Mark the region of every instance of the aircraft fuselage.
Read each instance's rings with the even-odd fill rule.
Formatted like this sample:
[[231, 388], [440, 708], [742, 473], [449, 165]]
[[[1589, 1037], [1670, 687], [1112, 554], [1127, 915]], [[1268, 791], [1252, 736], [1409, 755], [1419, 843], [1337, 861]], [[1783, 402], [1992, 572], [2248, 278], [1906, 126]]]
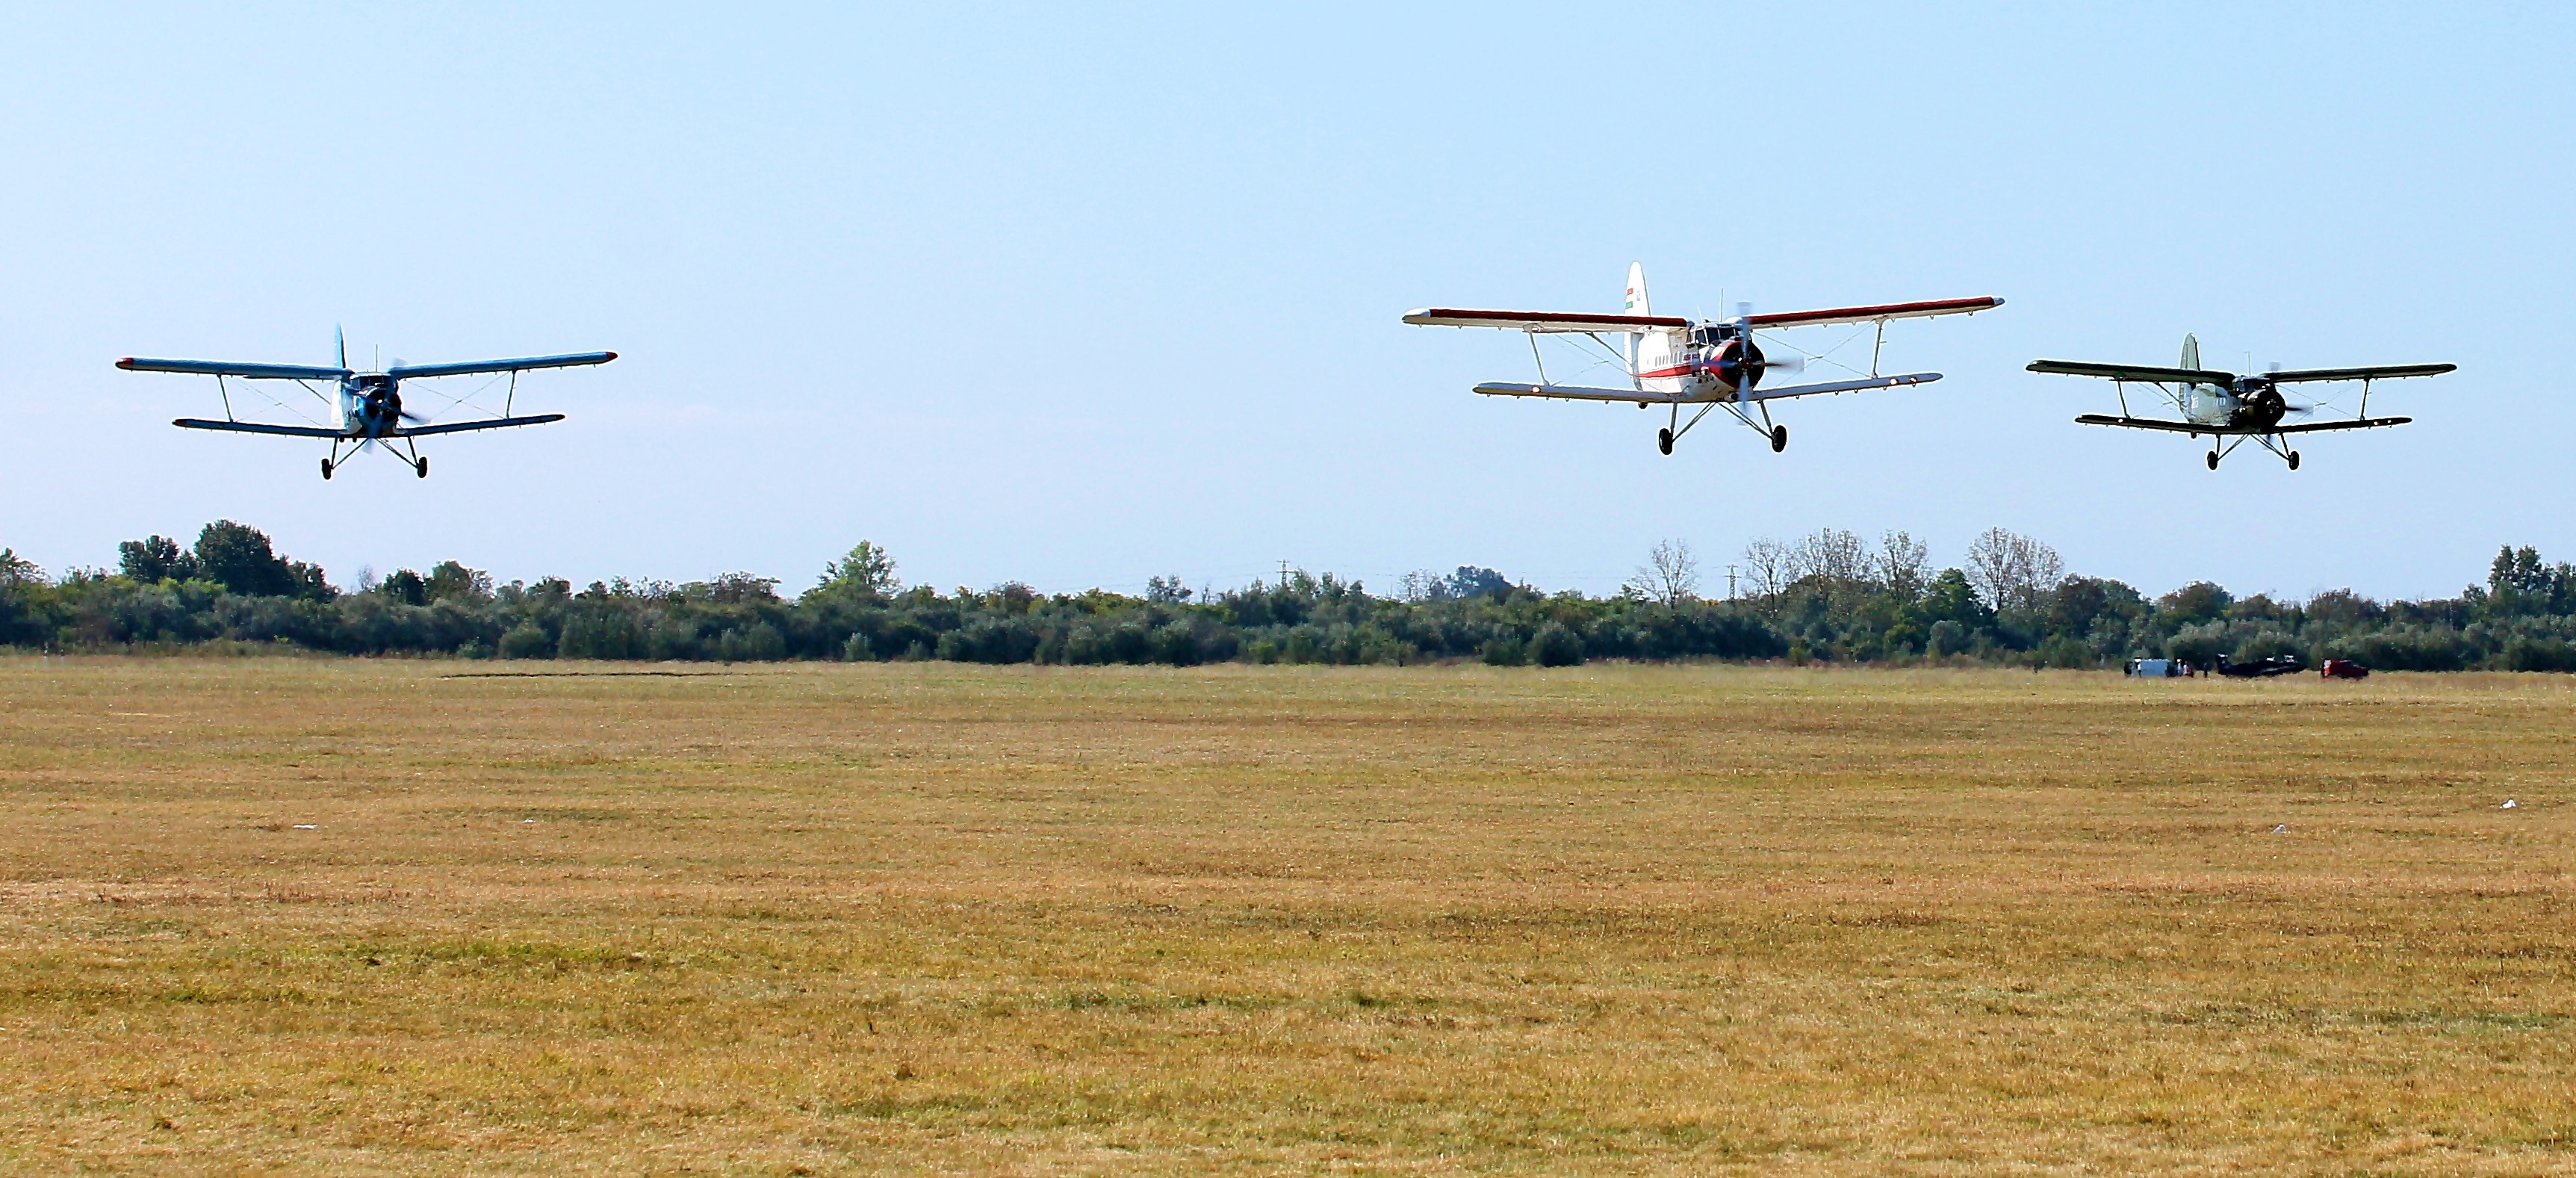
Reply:
[[340, 379], [340, 402], [344, 435], [355, 438], [388, 437], [402, 422], [402, 408], [398, 378], [382, 373], [356, 373]]
[[2287, 410], [2286, 402], [2270, 380], [2257, 376], [2238, 377], [2232, 386], [2212, 383], [2193, 384], [2183, 399], [2186, 418], [2193, 423], [2234, 431], [2267, 431], [2278, 425]]
[[1736, 323], [1705, 322], [1688, 328], [1660, 331], [1647, 338], [1662, 343], [1662, 347], [1641, 347], [1637, 376], [1640, 389], [1702, 397], [1721, 392], [1731, 394], [1759, 386], [1764, 370], [1764, 356], [1757, 343]]

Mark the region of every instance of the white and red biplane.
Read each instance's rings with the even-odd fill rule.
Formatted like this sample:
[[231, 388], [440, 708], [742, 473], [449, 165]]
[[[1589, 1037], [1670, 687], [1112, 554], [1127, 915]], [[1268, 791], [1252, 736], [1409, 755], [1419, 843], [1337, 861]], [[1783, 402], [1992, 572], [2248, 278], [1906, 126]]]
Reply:
[[[1767, 402], [1774, 399], [1925, 384], [1941, 379], [1939, 372], [1880, 376], [1877, 359], [1888, 320], [1974, 313], [2003, 305], [2002, 298], [1968, 298], [1755, 315], [1745, 303], [1729, 321], [1696, 321], [1651, 313], [1641, 264], [1631, 264], [1624, 311], [1619, 314], [1527, 312], [1426, 308], [1402, 316], [1408, 324], [1515, 329], [1530, 333], [1534, 358], [1539, 334], [1566, 334], [1590, 337], [1623, 369], [1629, 388], [1548, 384], [1542, 357], [1538, 383], [1488, 382], [1474, 387], [1479, 394], [1670, 406], [1671, 421], [1657, 432], [1659, 450], [1670, 455], [1674, 442], [1713, 410], [1723, 409], [1769, 440], [1774, 452], [1785, 449], [1788, 429], [1771, 421]], [[1875, 324], [1878, 332], [1868, 373], [1849, 380], [1766, 388], [1760, 385], [1768, 370], [1802, 371], [1807, 355], [1781, 360], [1766, 355], [1756, 332], [1844, 324]], [[1679, 415], [1683, 405], [1700, 406], [1686, 423]], [[1617, 345], [1605, 337], [1624, 336]]]

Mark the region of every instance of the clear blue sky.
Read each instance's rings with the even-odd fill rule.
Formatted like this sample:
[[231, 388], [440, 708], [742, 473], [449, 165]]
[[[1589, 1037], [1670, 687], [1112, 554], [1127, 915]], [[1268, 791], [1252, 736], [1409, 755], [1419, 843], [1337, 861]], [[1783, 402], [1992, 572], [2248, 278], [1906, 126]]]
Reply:
[[[780, 576], [793, 591], [861, 537], [889, 546], [912, 581], [1137, 590], [1151, 574], [1230, 586], [1291, 561], [1390, 588], [1405, 569], [1481, 563], [1543, 586], [1611, 590], [1662, 536], [1688, 538], [1714, 570], [1752, 537], [1909, 528], [1945, 563], [1995, 524], [2050, 540], [2075, 568], [2161, 591], [2196, 577], [2297, 596], [2346, 584], [2380, 596], [2455, 593], [2505, 541], [2576, 559], [2565, 452], [2576, 432], [2568, 386], [2576, 20], [2556, 6], [1875, 7], [1770, 5], [1708, 8], [1144, 9], [1104, 11], [590, 6], [15, 8], [0, 49], [0, 540], [52, 569], [113, 563], [116, 540], [239, 518], [340, 578], [457, 557], [507, 578]], [[1787, 454], [1713, 420], [1666, 459], [1635, 409], [1478, 399], [1468, 386], [1529, 373], [1520, 336], [1403, 327], [1400, 312], [1426, 304], [1613, 310], [1627, 263], [1642, 260], [1665, 312], [1998, 294], [1999, 313], [1893, 326], [1888, 366], [1949, 374], [1935, 386], [1789, 404]], [[617, 364], [528, 379], [519, 405], [571, 414], [563, 425], [437, 442], [427, 482], [379, 460], [321, 482], [317, 443], [184, 433], [166, 422], [219, 410], [211, 380], [116, 372], [121, 354], [320, 362], [339, 323], [357, 356], [422, 362], [608, 347]], [[2033, 357], [2170, 362], [2188, 330], [2213, 364], [2459, 362], [2457, 375], [2384, 387], [2371, 403], [2418, 425], [2308, 441], [2300, 473], [2248, 448], [2213, 475], [2190, 440], [2072, 425], [2113, 405], [2106, 384], [2022, 372]]]

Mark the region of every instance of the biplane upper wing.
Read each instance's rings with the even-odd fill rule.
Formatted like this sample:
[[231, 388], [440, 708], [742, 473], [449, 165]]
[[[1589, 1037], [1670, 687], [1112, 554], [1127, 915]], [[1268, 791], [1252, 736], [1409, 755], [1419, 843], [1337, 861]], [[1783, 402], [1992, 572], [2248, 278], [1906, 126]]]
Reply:
[[242, 377], [246, 379], [335, 380], [351, 375], [351, 370], [345, 368], [210, 361], [179, 360], [126, 357], [116, 361], [116, 367], [124, 370]]
[[550, 414], [482, 419], [472, 421], [400, 427], [390, 432], [388, 436], [401, 437], [419, 436], [533, 425], [564, 420], [565, 414]]
[[1680, 317], [1640, 315], [1569, 313], [1426, 308], [1410, 311], [1403, 316], [1404, 323], [1419, 325], [1504, 328], [1539, 333], [1637, 332], [1689, 327], [1689, 320]]
[[2196, 423], [2090, 414], [2075, 418], [2076, 423], [2095, 425], [2212, 435], [2255, 434], [2264, 435], [2389, 427], [2410, 423], [2410, 417], [2369, 418], [2279, 425], [2263, 429], [2240, 429]]
[[398, 365], [385, 371], [387, 375], [400, 379], [417, 379], [469, 374], [511, 372], [538, 369], [603, 364], [617, 359], [617, 352], [599, 352], [487, 361], [423, 365]]
[[182, 428], [304, 437], [337, 438], [350, 436], [343, 431], [321, 427], [282, 425], [264, 423], [181, 418], [174, 420], [173, 424]]
[[2428, 364], [2328, 369], [2274, 371], [2264, 375], [2276, 382], [2307, 382], [2386, 379], [2440, 375], [2457, 369], [2454, 363]]
[[2037, 360], [2028, 365], [2027, 370], [2032, 372], [2099, 377], [2122, 381], [2170, 383], [2177, 382], [2228, 385], [2234, 381], [2235, 374], [2223, 371], [2046, 360]]
[[[1489, 382], [1473, 387], [1478, 394], [1654, 404], [1730, 402], [1740, 398], [1719, 388], [1696, 394], [1545, 384]], [[1752, 401], [1923, 384], [1941, 379], [1941, 373], [1920, 373], [1770, 389], [1758, 388], [1740, 399]]]
[[1981, 297], [1750, 315], [1745, 319], [1753, 328], [1764, 329], [1871, 322], [1897, 319], [1973, 313], [2002, 306], [2004, 299]]

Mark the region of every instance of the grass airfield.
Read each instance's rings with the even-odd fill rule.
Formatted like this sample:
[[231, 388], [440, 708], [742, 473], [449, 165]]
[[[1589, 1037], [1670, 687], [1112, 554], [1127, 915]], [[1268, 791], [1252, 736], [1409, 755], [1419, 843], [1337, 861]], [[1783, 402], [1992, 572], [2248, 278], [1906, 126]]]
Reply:
[[2132, 682], [2107, 674], [1706, 667], [1033, 669], [927, 664], [624, 667], [415, 661], [0, 659], [0, 1170], [51, 1173], [1618, 1173], [2576, 1173], [2575, 679], [2534, 675]]

